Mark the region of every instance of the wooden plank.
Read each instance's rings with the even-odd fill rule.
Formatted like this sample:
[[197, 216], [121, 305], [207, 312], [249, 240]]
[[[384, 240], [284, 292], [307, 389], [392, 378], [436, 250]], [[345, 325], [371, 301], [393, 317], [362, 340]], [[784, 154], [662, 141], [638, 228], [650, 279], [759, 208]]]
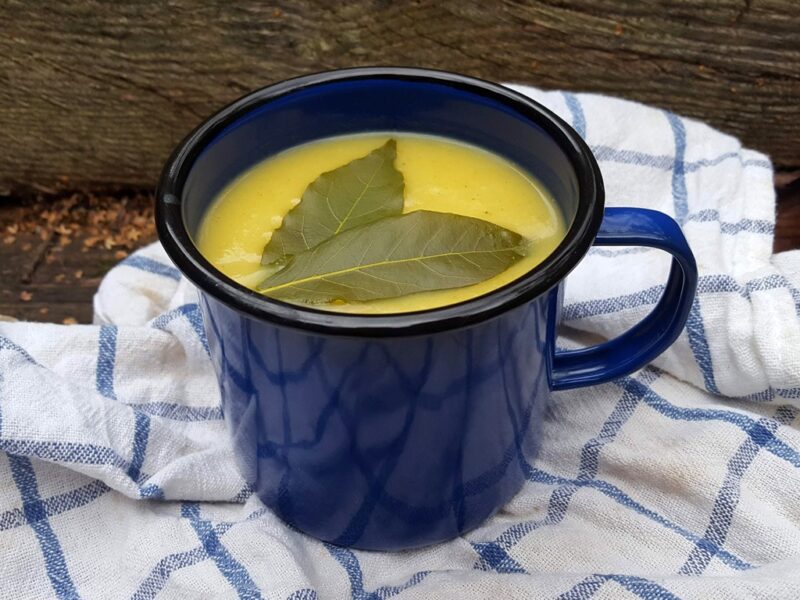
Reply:
[[[153, 223], [152, 197], [146, 192], [117, 191], [104, 194], [61, 194], [52, 199], [41, 197], [36, 201], [12, 199], [0, 204], [0, 291], [0, 320], [5, 315], [16, 319], [62, 323], [65, 319], [88, 324], [92, 319], [92, 299], [103, 275], [119, 260], [135, 249], [156, 239]], [[778, 189], [778, 215], [774, 247], [776, 251], [800, 249], [800, 178], [788, 177]]]
[[701, 119], [742, 138], [746, 145], [765, 151], [780, 165], [800, 165], [800, 15], [795, 0], [683, 0], [677, 1], [555, 0], [538, 2], [463, 0], [400, 2], [358, 0], [346, 3], [280, 0], [274, 3], [176, 0], [165, 4], [127, 0], [111, 3], [59, 0], [46, 4], [9, 0], [0, 4], [0, 123], [0, 189], [31, 182], [48, 183], [64, 176], [75, 185], [93, 182], [152, 185], [171, 148], [202, 118], [249, 90], [291, 76], [331, 68], [368, 64], [408, 64], [453, 70], [498, 81], [514, 81], [546, 87], [610, 93], [654, 104]]
[[139, 191], [117, 190], [107, 194], [77, 193], [56, 194], [54, 198], [44, 194], [36, 199], [10, 198], [0, 205], [0, 279], [3, 283], [0, 292], [0, 314], [29, 321], [90, 323], [92, 319], [92, 299], [102, 278], [111, 267], [133, 250], [156, 239], [153, 217], [153, 200], [150, 194]]
[[776, 181], [781, 183], [777, 190], [778, 194], [776, 225], [774, 247], [774, 251], [779, 252], [800, 249], [800, 170], [784, 178], [776, 175]]

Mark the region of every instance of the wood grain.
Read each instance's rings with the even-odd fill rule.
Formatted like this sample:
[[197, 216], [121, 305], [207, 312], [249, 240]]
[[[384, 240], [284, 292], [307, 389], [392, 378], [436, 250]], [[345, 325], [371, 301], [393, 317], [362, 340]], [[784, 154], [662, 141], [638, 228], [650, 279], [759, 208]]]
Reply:
[[152, 185], [171, 148], [204, 117], [249, 90], [291, 76], [331, 68], [369, 64], [405, 64], [453, 70], [498, 81], [514, 81], [552, 88], [605, 92], [639, 100], [702, 119], [743, 139], [745, 144], [766, 152], [779, 164], [800, 166], [800, 15], [795, 0], [681, 0], [675, 1], [557, 0], [534, 2], [464, 0], [400, 2], [361, 0], [340, 4], [320, 0], [280, 1], [274, 3], [176, 0], [166, 3], [126, 0], [115, 2], [57, 0], [46, 4], [7, 0], [0, 4], [0, 189], [34, 181], [47, 185], [61, 177], [74, 184], [109, 183]]

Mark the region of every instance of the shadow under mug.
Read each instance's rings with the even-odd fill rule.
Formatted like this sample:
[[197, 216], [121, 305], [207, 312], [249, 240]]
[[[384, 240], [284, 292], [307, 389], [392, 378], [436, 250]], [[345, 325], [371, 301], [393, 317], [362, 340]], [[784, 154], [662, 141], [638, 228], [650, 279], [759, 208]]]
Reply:
[[[544, 410], [552, 391], [601, 383], [639, 369], [667, 348], [682, 331], [695, 293], [697, 274], [694, 258], [678, 225], [663, 213], [635, 208], [604, 208], [603, 184], [596, 161], [579, 135], [552, 112], [532, 100], [499, 85], [450, 73], [408, 68], [356, 68], [301, 77], [255, 91], [210, 118], [183, 141], [166, 164], [157, 193], [157, 222], [160, 239], [174, 263], [197, 286], [213, 364], [221, 388], [222, 404], [241, 471], [266, 505], [297, 529], [334, 544], [369, 549], [392, 550], [422, 546], [457, 537], [482, 523], [521, 489], [537, 449]], [[294, 146], [320, 138], [371, 131], [416, 132], [447, 137], [483, 147], [521, 166], [542, 181], [558, 203], [568, 228], [565, 238], [548, 259], [526, 275], [490, 293], [459, 304], [407, 314], [383, 315], [336, 314], [276, 301], [249, 290], [221, 274], [199, 253], [193, 241], [205, 212], [226, 184], [260, 160]], [[618, 338], [587, 349], [556, 352], [555, 341], [564, 279], [593, 245], [646, 245], [672, 253], [673, 261], [664, 294], [649, 316]]]

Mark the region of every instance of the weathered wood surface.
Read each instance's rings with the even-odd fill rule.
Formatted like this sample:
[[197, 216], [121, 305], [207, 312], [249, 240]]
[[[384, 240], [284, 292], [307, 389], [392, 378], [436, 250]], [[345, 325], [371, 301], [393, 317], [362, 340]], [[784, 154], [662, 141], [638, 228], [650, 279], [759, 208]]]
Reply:
[[[92, 298], [101, 279], [108, 269], [134, 249], [155, 240], [152, 197], [146, 193], [117, 192], [110, 194], [56, 194], [55, 199], [45, 197], [33, 202], [8, 199], [0, 204], [0, 320], [5, 316], [31, 321], [90, 323], [92, 318]], [[774, 248], [778, 251], [800, 248], [800, 173], [787, 174], [778, 190], [778, 214]]]
[[135, 249], [156, 239], [153, 215], [153, 197], [148, 193], [118, 191], [100, 195], [81, 193], [42, 194], [38, 199], [7, 199], [0, 204], [0, 315], [26, 320], [62, 323], [90, 323], [92, 319], [92, 298], [102, 277], [115, 264]]
[[703, 119], [769, 154], [779, 165], [800, 166], [800, 10], [796, 0], [689, 0], [653, 2], [649, 0], [553, 0], [542, 2], [463, 0], [400, 2], [361, 0], [340, 4], [321, 0], [279, 1], [274, 3], [176, 0], [166, 3], [126, 0], [110, 3], [64, 0], [46, 3], [6, 0], [0, 9], [0, 188], [67, 177], [73, 184], [106, 183], [152, 185], [168, 152], [199, 120], [249, 90], [291, 76], [330, 68], [369, 64], [405, 64], [454, 70], [498, 81], [516, 81], [545, 87], [605, 92], [640, 100]]
[[800, 249], [800, 171], [792, 174], [795, 179], [787, 180], [787, 185], [778, 188], [778, 197], [776, 226], [773, 252], [780, 252], [790, 250]]

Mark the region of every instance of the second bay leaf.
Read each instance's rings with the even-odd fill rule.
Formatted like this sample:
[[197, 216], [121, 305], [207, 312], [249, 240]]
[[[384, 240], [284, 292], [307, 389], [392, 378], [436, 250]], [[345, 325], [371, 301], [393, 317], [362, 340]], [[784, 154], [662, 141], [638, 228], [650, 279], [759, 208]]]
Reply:
[[461, 215], [420, 210], [399, 216], [389, 217], [339, 234], [309, 250], [293, 257], [284, 268], [269, 277], [258, 286], [259, 291], [271, 297], [298, 302], [323, 303], [339, 300], [358, 302], [394, 297], [419, 292], [467, 286], [485, 280], [502, 272], [525, 254], [528, 242], [518, 234], [493, 223]]

